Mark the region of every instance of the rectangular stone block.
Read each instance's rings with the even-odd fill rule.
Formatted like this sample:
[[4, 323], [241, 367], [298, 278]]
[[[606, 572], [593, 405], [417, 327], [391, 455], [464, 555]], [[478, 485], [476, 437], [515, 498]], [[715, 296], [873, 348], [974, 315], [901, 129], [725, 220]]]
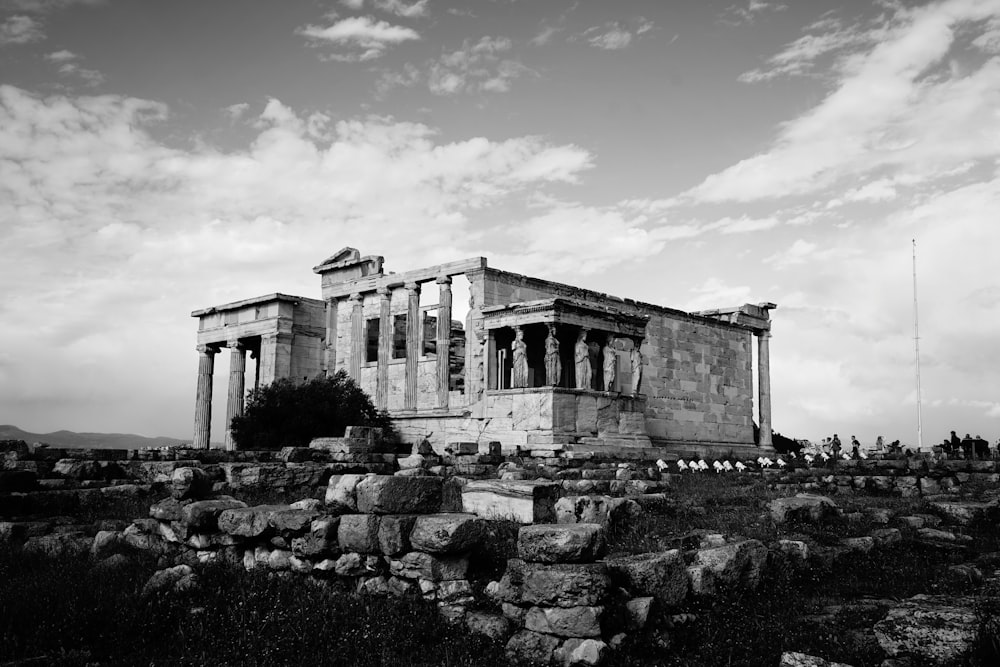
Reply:
[[357, 484], [356, 492], [358, 511], [363, 513], [386, 514], [419, 514], [434, 513], [440, 511], [442, 500], [442, 477], [408, 477], [389, 475], [374, 475], [366, 477]]
[[409, 535], [418, 516], [414, 515], [386, 515], [381, 518], [378, 534], [378, 539], [381, 552], [388, 556], [392, 556], [410, 551]]
[[410, 579], [423, 579], [433, 581], [445, 581], [466, 579], [468, 564], [468, 557], [444, 557], [421, 552], [409, 552], [396, 559], [389, 560], [390, 573], [394, 576]]
[[379, 538], [379, 516], [370, 514], [341, 515], [338, 530], [338, 542], [341, 550], [345, 552], [353, 552], [365, 554], [374, 554], [380, 551]]
[[605, 563], [555, 564], [527, 563], [519, 559], [511, 559], [508, 563], [508, 574], [511, 585], [520, 593], [522, 603], [548, 607], [560, 607], [597, 606], [603, 603], [610, 589], [610, 581]]
[[514, 480], [475, 480], [468, 483], [462, 490], [462, 504], [464, 512], [473, 513], [485, 518], [502, 518], [511, 519], [523, 523], [550, 523], [555, 521], [555, 504], [560, 494], [560, 486], [557, 482]]

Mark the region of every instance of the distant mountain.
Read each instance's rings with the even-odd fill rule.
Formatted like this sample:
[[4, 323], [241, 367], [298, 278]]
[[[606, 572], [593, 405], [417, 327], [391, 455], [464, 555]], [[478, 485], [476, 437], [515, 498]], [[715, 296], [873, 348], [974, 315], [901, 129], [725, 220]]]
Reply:
[[51, 433], [41, 434], [27, 432], [13, 425], [0, 425], [0, 440], [23, 440], [28, 443], [39, 442], [57, 447], [94, 449], [95, 448], [122, 449], [134, 449], [151, 447], [174, 446], [184, 444], [190, 444], [190, 440], [184, 440], [166, 437], [148, 437], [131, 434], [79, 433], [63, 430]]

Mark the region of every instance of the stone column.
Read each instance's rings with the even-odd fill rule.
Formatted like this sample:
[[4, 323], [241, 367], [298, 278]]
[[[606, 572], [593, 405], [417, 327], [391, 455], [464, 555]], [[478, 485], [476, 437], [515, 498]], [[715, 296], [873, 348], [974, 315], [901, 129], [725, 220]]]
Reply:
[[363, 299], [362, 295], [358, 293], [353, 293], [349, 299], [352, 304], [352, 331], [350, 368], [349, 371], [353, 379], [360, 385], [361, 379], [361, 374], [362, 360], [365, 348], [364, 329], [363, 306]]
[[226, 430], [225, 449], [231, 451], [236, 450], [236, 445], [232, 437], [232, 430], [231, 425], [234, 418], [242, 416], [244, 406], [246, 346], [239, 341], [231, 341], [227, 344], [231, 351], [229, 387], [227, 405]]
[[501, 389], [500, 376], [502, 369], [498, 368], [497, 350], [494, 330], [488, 330], [484, 345], [485, 371], [485, 389]]
[[436, 281], [439, 286], [439, 300], [437, 326], [436, 352], [437, 356], [437, 407], [446, 409], [449, 405], [450, 369], [451, 320], [452, 312], [452, 293], [451, 288], [452, 280], [451, 276], [440, 276]]
[[193, 447], [197, 449], [208, 449], [210, 445], [210, 438], [214, 365], [215, 355], [220, 351], [217, 347], [208, 345], [198, 345], [199, 361], [194, 426]]
[[326, 301], [326, 333], [325, 340], [324, 369], [326, 376], [332, 376], [336, 371], [336, 358], [338, 303], [334, 297]]
[[770, 332], [765, 330], [758, 333], [758, 382], [759, 432], [758, 447], [772, 449], [771, 406], [769, 368], [769, 346]]
[[391, 303], [391, 290], [386, 287], [379, 287], [378, 292], [380, 302], [379, 339], [378, 344], [377, 367], [376, 407], [382, 410], [387, 409], [389, 382], [388, 372], [392, 351], [392, 341], [393, 335], [390, 309]]
[[405, 372], [404, 409], [409, 410], [415, 410], [417, 406], [418, 376], [418, 363], [421, 350], [422, 324], [420, 317], [419, 299], [420, 295], [420, 284], [408, 281], [405, 285], [408, 300]]

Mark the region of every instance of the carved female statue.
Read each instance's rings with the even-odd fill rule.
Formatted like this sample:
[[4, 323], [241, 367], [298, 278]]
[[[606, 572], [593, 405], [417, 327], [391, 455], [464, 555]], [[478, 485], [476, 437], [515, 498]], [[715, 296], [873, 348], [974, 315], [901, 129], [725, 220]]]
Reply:
[[617, 372], [617, 354], [614, 346], [615, 340], [614, 336], [609, 335], [603, 350], [603, 376], [604, 384], [603, 386], [605, 391], [613, 391]]
[[512, 388], [523, 388], [528, 386], [528, 377], [527, 346], [523, 339], [523, 331], [520, 327], [516, 327], [516, 336], [511, 346], [513, 371], [512, 384]]
[[590, 389], [592, 374], [590, 359], [589, 347], [586, 340], [587, 334], [587, 329], [582, 329], [579, 334], [574, 350], [575, 368], [575, 386], [579, 389]]
[[640, 349], [641, 341], [635, 340], [630, 354], [631, 382], [633, 395], [639, 394], [641, 383], [643, 360], [642, 354]]
[[547, 385], [556, 386], [559, 384], [561, 376], [561, 364], [559, 352], [560, 346], [559, 342], [555, 335], [556, 329], [555, 324], [548, 324], [548, 335], [545, 341], [545, 358], [546, 380]]

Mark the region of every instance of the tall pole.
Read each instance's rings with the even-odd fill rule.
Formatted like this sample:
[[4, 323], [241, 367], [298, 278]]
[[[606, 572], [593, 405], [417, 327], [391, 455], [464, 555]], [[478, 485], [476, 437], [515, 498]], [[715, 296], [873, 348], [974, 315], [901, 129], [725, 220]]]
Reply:
[[914, 302], [913, 306], [914, 318], [914, 331], [916, 374], [917, 404], [917, 440], [918, 450], [922, 449], [922, 410], [921, 387], [918, 318], [917, 291], [916, 262], [916, 244], [915, 239], [912, 240], [913, 260], [913, 294]]

